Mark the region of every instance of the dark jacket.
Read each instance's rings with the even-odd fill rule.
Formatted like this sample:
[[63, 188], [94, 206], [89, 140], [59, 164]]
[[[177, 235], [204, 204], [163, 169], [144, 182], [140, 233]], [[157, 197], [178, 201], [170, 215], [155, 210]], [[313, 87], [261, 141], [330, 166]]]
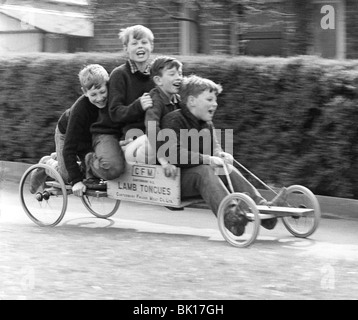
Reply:
[[98, 107], [92, 104], [87, 97], [81, 96], [70, 109], [66, 110], [60, 118], [58, 122], [58, 127], [61, 133], [65, 135], [65, 139], [63, 153], [64, 160], [67, 171], [68, 171], [70, 183], [73, 185], [80, 181], [82, 181], [84, 177], [77, 163], [78, 159], [84, 161], [85, 156], [87, 153], [92, 151], [92, 137], [90, 130], [92, 123], [96, 121], [98, 117]]
[[132, 128], [137, 128], [145, 132], [144, 121], [145, 113], [142, 108], [140, 101], [140, 97], [145, 93], [149, 93], [154, 86], [154, 84], [150, 77], [150, 75], [144, 74], [139, 71], [132, 73], [128, 60], [126, 63], [114, 69], [110, 75], [109, 86], [109, 93], [108, 108], [100, 109], [98, 121], [93, 124], [91, 131], [94, 134], [106, 134], [125, 135], [128, 130]]
[[148, 135], [148, 121], [155, 122], [156, 129], [155, 136], [156, 138], [159, 131], [160, 133], [160, 127], [162, 118], [167, 114], [180, 108], [180, 102], [179, 104], [180, 98], [178, 94], [174, 96], [175, 101], [171, 101], [167, 95], [160, 89], [156, 87], [150, 91], [150, 95], [152, 99], [153, 103], [153, 107], [148, 109], [145, 114], [145, 120], [144, 120], [146, 131], [145, 133]]
[[[182, 108], [168, 114], [162, 119], [161, 126], [162, 129], [171, 129], [175, 132], [177, 139], [176, 144], [169, 147], [169, 155], [176, 155], [176, 163], [170, 162], [178, 167], [187, 168], [204, 164], [208, 164], [208, 156], [213, 156], [222, 151], [221, 147], [218, 143], [215, 133], [213, 122], [206, 122], [198, 120], [189, 110], [186, 106], [182, 106]], [[169, 160], [173, 159], [171, 156]], [[162, 146], [165, 143], [161, 143]]]

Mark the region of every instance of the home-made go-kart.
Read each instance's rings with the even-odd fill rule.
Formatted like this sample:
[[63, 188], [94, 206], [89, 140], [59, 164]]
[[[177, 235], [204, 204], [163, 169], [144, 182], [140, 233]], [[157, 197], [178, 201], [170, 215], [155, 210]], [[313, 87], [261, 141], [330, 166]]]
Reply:
[[[252, 244], [258, 236], [261, 219], [282, 218], [283, 223], [290, 233], [297, 237], [306, 238], [313, 234], [318, 227], [321, 216], [319, 203], [313, 193], [305, 187], [298, 185], [294, 185], [287, 188], [287, 205], [283, 207], [257, 205], [250, 197], [243, 193], [234, 192], [226, 167], [224, 167], [228, 178], [230, 194], [221, 202], [218, 213], [218, 224], [220, 232], [227, 242], [236, 247], [246, 247]], [[196, 199], [181, 199], [180, 190], [180, 171], [175, 179], [166, 177], [161, 166], [138, 164], [136, 165], [128, 165], [125, 172], [119, 179], [107, 182], [107, 190], [87, 190], [81, 199], [84, 205], [90, 213], [97, 217], [106, 219], [112, 216], [117, 212], [121, 201], [131, 201], [180, 209], [199, 201]], [[37, 164], [30, 167], [24, 174], [21, 180], [19, 189], [21, 202], [26, 213], [33, 222], [40, 226], [56, 226], [62, 221], [67, 209], [68, 197], [72, 192], [71, 186], [65, 184], [59, 173], [49, 166], [42, 164]], [[233, 202], [237, 202], [241, 212], [245, 214], [248, 222], [245, 228], [245, 233], [239, 237], [235, 236], [225, 227], [224, 220], [228, 208]], [[34, 195], [30, 191], [30, 181], [31, 173], [40, 168], [45, 169], [51, 177]], [[245, 170], [272, 192], [276, 192], [234, 159], [236, 164]]]

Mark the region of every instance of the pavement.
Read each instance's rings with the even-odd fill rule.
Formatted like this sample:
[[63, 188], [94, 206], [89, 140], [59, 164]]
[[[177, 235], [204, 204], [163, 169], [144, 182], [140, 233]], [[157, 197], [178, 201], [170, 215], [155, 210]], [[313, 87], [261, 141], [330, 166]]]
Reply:
[[232, 247], [221, 237], [215, 216], [207, 209], [187, 208], [183, 211], [170, 211], [165, 208], [122, 201], [117, 214], [108, 220], [97, 219], [91, 216], [76, 197], [70, 196], [68, 210], [61, 224], [55, 228], [40, 228], [28, 219], [21, 207], [18, 191], [19, 172], [26, 171], [26, 165], [14, 163], [0, 163], [0, 250], [0, 300], [21, 299], [126, 299], [134, 300], [160, 299], [179, 300], [183, 299], [214, 300], [270, 299], [358, 299], [358, 273], [356, 269], [358, 258], [358, 221], [355, 214], [356, 202], [351, 200], [319, 197], [323, 213], [323, 218], [316, 233], [306, 239], [294, 238], [281, 223], [272, 231], [261, 228], [258, 238], [249, 248], [241, 249]]

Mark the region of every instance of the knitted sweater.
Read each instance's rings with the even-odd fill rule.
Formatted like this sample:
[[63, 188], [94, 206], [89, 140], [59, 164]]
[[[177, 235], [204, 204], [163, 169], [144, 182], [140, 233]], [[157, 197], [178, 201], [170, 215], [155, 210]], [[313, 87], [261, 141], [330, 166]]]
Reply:
[[132, 128], [137, 128], [143, 130], [145, 133], [144, 119], [145, 113], [142, 108], [139, 98], [145, 93], [149, 93], [154, 86], [153, 82], [148, 74], [144, 74], [139, 71], [132, 73], [128, 60], [126, 63], [114, 69], [110, 75], [109, 86], [109, 96], [108, 107], [100, 110], [98, 119], [92, 126], [90, 131], [94, 134], [114, 134], [120, 136], [121, 134], [125, 135], [128, 130]]
[[96, 121], [98, 117], [98, 108], [90, 102], [88, 98], [84, 96], [81, 96], [70, 109], [66, 110], [59, 120], [58, 123], [58, 127], [61, 133], [65, 135], [65, 139], [63, 153], [65, 165], [69, 175], [70, 183], [73, 185], [80, 181], [82, 181], [84, 177], [77, 163], [78, 158], [83, 161], [87, 153], [92, 151], [92, 137], [90, 131], [91, 124]]
[[160, 88], [156, 87], [150, 91], [150, 95], [152, 99], [153, 103], [153, 107], [148, 109], [145, 114], [145, 122], [144, 120], [146, 131], [147, 136], [148, 134], [148, 123], [151, 122], [155, 123], [155, 138], [160, 131], [160, 124], [163, 117], [170, 112], [180, 108], [180, 95], [174, 95], [171, 101], [169, 98]]
[[[174, 131], [177, 139], [176, 143], [172, 144], [169, 149], [169, 154], [176, 155], [175, 163], [171, 163], [182, 168], [189, 168], [204, 164], [208, 161], [208, 156], [217, 156], [222, 150], [217, 139], [214, 126], [212, 122], [205, 122], [197, 119], [189, 110], [186, 106], [182, 106], [182, 108], [169, 113], [161, 120], [161, 129], [170, 129]], [[204, 138], [195, 137], [191, 140], [190, 133], [194, 133], [195, 131], [204, 135]], [[164, 143], [157, 142], [162, 145]]]

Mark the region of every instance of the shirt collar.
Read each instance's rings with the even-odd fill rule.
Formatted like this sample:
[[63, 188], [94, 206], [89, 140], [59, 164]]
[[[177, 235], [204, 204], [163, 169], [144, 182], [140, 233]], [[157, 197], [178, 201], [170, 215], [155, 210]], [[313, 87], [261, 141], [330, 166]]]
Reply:
[[180, 100], [180, 96], [178, 94], [174, 94], [169, 100], [169, 98], [163, 91], [161, 88], [157, 87], [157, 91], [158, 90], [161, 97], [164, 101], [166, 105], [175, 105], [179, 104]]
[[174, 94], [171, 99], [171, 101], [170, 99], [171, 104], [175, 104], [175, 105], [179, 103], [180, 101], [180, 96], [178, 94]]
[[139, 70], [137, 66], [132, 60], [128, 59], [128, 61], [132, 75], [133, 74], [137, 73], [135, 72], [140, 72], [146, 75], [150, 75], [150, 64], [147, 65], [145, 70], [143, 71], [145, 72], [142, 72]]

